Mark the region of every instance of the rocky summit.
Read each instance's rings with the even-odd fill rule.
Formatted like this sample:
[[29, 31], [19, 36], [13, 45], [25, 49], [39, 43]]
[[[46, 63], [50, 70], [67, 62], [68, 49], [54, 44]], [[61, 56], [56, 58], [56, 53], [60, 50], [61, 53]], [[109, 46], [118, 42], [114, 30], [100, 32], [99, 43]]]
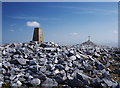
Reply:
[[41, 44], [35, 43], [37, 42], [21, 43], [8, 44], [1, 46], [0, 47], [0, 87], [8, 88], [9, 87], [21, 87], [25, 88], [30, 87], [43, 87], [47, 88], [58, 87], [67, 87], [74, 88], [72, 87], [91, 88], [97, 88], [95, 87], [104, 88], [120, 88], [120, 49], [111, 47], [107, 47], [99, 46], [90, 41], [87, 41], [87, 42], [69, 47], [65, 46], [61, 46], [52, 42], [45, 42]]

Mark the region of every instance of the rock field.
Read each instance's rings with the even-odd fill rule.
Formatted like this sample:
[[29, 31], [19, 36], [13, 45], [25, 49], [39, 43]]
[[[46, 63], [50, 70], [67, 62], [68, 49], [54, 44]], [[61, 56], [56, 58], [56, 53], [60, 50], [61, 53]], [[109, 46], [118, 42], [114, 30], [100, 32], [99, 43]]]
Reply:
[[41, 87], [47, 88], [51, 88], [55, 87], [62, 88], [71, 88], [75, 87], [82, 88], [97, 88], [95, 87], [102, 88], [120, 88], [120, 49], [113, 47], [99, 46], [95, 44], [90, 41], [87, 41], [87, 42], [69, 47], [65, 46], [61, 46], [52, 42], [45, 42], [42, 44], [37, 44], [36, 42], [22, 43], [7, 44], [2, 46], [0, 46], [0, 87], [9, 88], [7, 87], [29, 88], [27, 87], [43, 88]]

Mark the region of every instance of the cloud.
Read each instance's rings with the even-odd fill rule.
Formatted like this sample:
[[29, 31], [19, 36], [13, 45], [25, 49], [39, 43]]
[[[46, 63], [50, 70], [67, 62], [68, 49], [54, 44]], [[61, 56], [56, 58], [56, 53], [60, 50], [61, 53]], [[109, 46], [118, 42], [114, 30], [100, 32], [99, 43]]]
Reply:
[[60, 20], [62, 19], [53, 17], [49, 18], [45, 17], [40, 17], [28, 16], [12, 16], [14, 17], [10, 17], [14, 19], [25, 20], [35, 20], [39, 21], [37, 20], [50, 21], [54, 21]]
[[10, 18], [16, 19], [27, 20], [39, 20], [39, 17], [34, 17], [22, 16], [14, 16]]
[[10, 32], [14, 32], [15, 31], [11, 29]]
[[70, 35], [78, 35], [80, 33], [75, 32], [74, 33], [70, 33]]
[[90, 8], [84, 8], [71, 6], [50, 6], [48, 7], [58, 8], [69, 9], [73, 9], [77, 11], [75, 12], [71, 12], [74, 14], [83, 14], [81, 13], [88, 14], [96, 14], [94, 13], [101, 14], [118, 14], [118, 11], [114, 9], [108, 10], [104, 9]]
[[39, 27], [40, 25], [38, 22], [34, 21], [30, 22], [32, 21], [29, 21], [26, 23], [28, 27]]
[[118, 31], [116, 30], [113, 31], [114, 34], [118, 34]]
[[16, 24], [10, 24], [11, 27], [16, 26]]

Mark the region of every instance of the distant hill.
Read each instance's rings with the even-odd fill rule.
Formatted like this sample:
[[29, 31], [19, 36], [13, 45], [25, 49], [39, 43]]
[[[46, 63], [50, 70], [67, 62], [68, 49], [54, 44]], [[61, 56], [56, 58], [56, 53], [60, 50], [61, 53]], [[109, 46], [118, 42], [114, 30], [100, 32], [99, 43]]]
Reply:
[[104, 48], [109, 48], [109, 46], [101, 45], [95, 43], [89, 40], [88, 41], [81, 43], [83, 44], [77, 44], [70, 47], [72, 47], [81, 48], [79, 47], [84, 47], [89, 48], [87, 47], [91, 48], [95, 47]]

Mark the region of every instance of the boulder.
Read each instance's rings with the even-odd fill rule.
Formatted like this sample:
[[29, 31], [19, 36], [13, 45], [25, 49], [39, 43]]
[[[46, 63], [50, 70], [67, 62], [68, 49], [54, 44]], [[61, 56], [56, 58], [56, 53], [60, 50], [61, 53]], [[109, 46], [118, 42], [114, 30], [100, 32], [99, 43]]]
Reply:
[[31, 81], [31, 84], [34, 86], [40, 85], [41, 81], [37, 78], [33, 78]]
[[77, 73], [77, 78], [81, 80], [85, 79], [89, 79], [87, 80], [91, 79], [92, 79], [92, 78], [82, 73]]
[[64, 82], [67, 84], [72, 87], [83, 87], [84, 85], [82, 81], [76, 78], [72, 78], [74, 79], [68, 79]]
[[16, 59], [20, 65], [26, 65], [26, 60], [23, 58], [16, 58]]
[[37, 68], [38, 69], [36, 65], [32, 65], [34, 66], [30, 66], [29, 69], [29, 70], [33, 72], [37, 72]]
[[46, 79], [46, 80], [42, 82], [41, 86], [44, 87], [57, 87], [58, 83], [56, 81], [49, 78]]
[[30, 60], [29, 63], [29, 65], [36, 65], [36, 62], [32, 60]]
[[71, 56], [69, 57], [71, 60], [75, 60], [76, 58], [76, 56]]
[[120, 69], [116, 69], [112, 72], [115, 74], [120, 74]]
[[113, 88], [117, 87], [118, 83], [104, 78], [105, 79], [101, 79], [107, 84], [108, 87], [113, 87]]
[[18, 79], [17, 84], [18, 87], [22, 86], [22, 84]]
[[54, 78], [57, 83], [61, 84], [63, 81], [62, 77], [58, 76], [55, 76]]

